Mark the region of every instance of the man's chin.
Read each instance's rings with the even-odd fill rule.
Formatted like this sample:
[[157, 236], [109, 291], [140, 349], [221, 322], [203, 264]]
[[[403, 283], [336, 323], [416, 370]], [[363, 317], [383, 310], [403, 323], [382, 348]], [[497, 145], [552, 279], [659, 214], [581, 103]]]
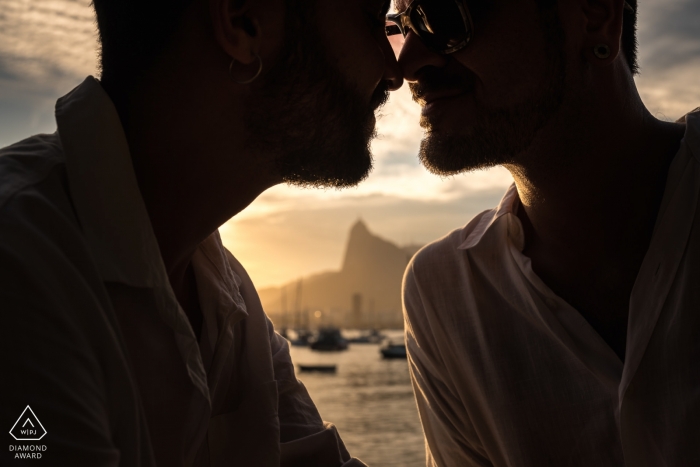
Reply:
[[500, 164], [504, 162], [501, 157], [496, 156], [496, 152], [477, 138], [473, 138], [462, 135], [446, 134], [436, 131], [430, 131], [421, 142], [419, 154], [419, 159], [422, 165], [431, 173], [439, 176], [446, 177], [468, 172], [490, 168]]
[[366, 112], [362, 118], [353, 117], [354, 112], [350, 109], [347, 114], [330, 112], [326, 119], [314, 118], [313, 132], [296, 141], [288, 141], [286, 145], [282, 145], [287, 151], [278, 158], [278, 169], [283, 181], [291, 185], [305, 188], [338, 189], [353, 187], [365, 180], [373, 168], [373, 156], [370, 148], [371, 142], [376, 135], [374, 112]]
[[312, 162], [292, 170], [285, 170], [283, 174], [283, 180], [290, 185], [304, 188], [339, 189], [355, 187], [369, 176], [373, 167], [373, 161], [371, 153], [366, 150], [361, 154], [354, 153], [352, 158], [340, 158], [330, 156], [324, 160], [331, 160], [332, 164], [320, 163], [316, 165]]

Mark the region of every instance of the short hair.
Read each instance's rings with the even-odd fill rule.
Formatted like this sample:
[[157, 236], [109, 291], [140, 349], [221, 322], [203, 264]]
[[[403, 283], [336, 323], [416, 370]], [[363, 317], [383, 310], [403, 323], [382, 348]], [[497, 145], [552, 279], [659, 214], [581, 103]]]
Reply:
[[623, 8], [623, 29], [621, 39], [621, 47], [630, 70], [634, 76], [639, 73], [638, 56], [637, 26], [638, 8], [638, 0], [626, 0], [633, 11]]
[[[621, 38], [621, 49], [627, 64], [633, 75], [638, 74], [639, 70], [637, 51], [638, 52], [637, 30], [638, 0], [625, 0], [630, 5], [631, 9], [623, 8], [623, 26]], [[556, 7], [558, 0], [537, 0], [541, 10], [550, 10]]]
[[99, 67], [102, 78], [123, 87], [134, 83], [140, 79], [148, 69], [152, 67], [172, 41], [174, 35], [181, 23], [184, 11], [191, 4], [193, 0], [93, 0], [92, 4], [95, 10], [100, 43], [99, 56]]

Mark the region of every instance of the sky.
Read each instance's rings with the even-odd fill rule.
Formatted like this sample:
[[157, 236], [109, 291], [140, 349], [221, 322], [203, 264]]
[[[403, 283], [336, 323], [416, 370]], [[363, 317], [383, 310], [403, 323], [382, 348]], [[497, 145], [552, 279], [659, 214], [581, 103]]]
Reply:
[[[378, 120], [379, 137], [374, 141], [375, 167], [368, 180], [356, 188], [345, 190], [311, 190], [279, 185], [265, 192], [245, 210], [220, 228], [223, 242], [243, 264], [258, 287], [276, 285], [314, 273], [339, 268], [349, 228], [361, 217], [373, 232], [400, 245], [427, 243], [468, 222], [475, 214], [495, 206], [512, 180], [507, 171], [497, 168], [444, 179], [427, 173], [419, 164], [416, 155], [422, 132], [418, 124], [420, 108], [410, 100], [409, 89], [405, 86], [393, 94]], [[55, 132], [53, 109], [57, 98], [67, 93], [88, 75], [97, 75], [97, 46], [93, 13], [88, 0], [0, 0], [0, 148], [33, 134]], [[639, 39], [641, 74], [636, 80], [641, 96], [652, 114], [667, 120], [675, 120], [700, 104], [700, 2], [696, 0], [640, 0]]]

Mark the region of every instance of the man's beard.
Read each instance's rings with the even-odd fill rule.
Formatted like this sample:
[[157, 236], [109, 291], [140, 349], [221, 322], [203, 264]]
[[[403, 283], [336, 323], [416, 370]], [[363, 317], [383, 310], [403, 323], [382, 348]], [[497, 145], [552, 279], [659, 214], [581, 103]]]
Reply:
[[375, 91], [370, 101], [348, 82], [324, 46], [318, 30], [313, 1], [287, 1], [287, 28], [285, 45], [279, 55], [281, 61], [274, 66], [252, 93], [249, 102], [250, 113], [246, 121], [251, 135], [250, 143], [257, 154], [275, 155], [275, 166], [284, 181], [297, 186], [324, 188], [340, 188], [354, 186], [366, 178], [374, 165], [369, 143], [376, 135], [374, 111], [388, 101], [388, 83], [382, 82]]
[[[564, 33], [555, 10], [542, 13], [542, 20], [545, 25], [546, 42], [551, 48], [547, 51], [550, 66], [536, 95], [524, 102], [512, 106], [493, 109], [478, 105], [475, 111], [476, 123], [466, 128], [462, 128], [454, 132], [444, 132], [433, 129], [427, 119], [421, 118], [421, 124], [426, 132], [420, 146], [419, 160], [432, 173], [445, 176], [507, 164], [522, 164], [518, 157], [530, 147], [539, 130], [547, 124], [560, 108], [565, 96], [565, 60], [563, 52]], [[416, 101], [427, 91], [438, 90], [442, 87], [460, 85], [469, 89], [473, 77], [465, 74], [465, 70], [449, 72], [449, 67], [428, 69], [421, 78], [421, 82], [409, 84]]]

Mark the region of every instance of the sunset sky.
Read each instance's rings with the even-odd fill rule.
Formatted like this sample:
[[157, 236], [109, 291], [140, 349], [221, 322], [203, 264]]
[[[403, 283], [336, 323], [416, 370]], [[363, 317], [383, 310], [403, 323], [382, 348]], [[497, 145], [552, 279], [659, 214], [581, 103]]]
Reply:
[[[418, 165], [416, 154], [421, 135], [418, 123], [419, 107], [410, 100], [408, 89], [405, 85], [383, 109], [378, 124], [380, 136], [374, 143], [375, 169], [367, 181], [357, 188], [343, 191], [316, 191], [280, 186], [267, 191], [247, 209], [220, 228], [224, 243], [245, 266], [258, 287], [278, 284], [319, 271], [339, 268], [349, 227], [361, 216], [373, 232], [399, 244], [426, 243], [467, 222], [473, 215], [496, 204], [511, 181], [510, 175], [500, 168], [444, 179], [429, 174]], [[96, 74], [96, 44], [94, 18], [88, 0], [3, 0], [0, 4], [0, 148], [32, 134], [55, 131], [53, 109], [56, 99], [69, 91], [90, 74]], [[700, 105], [700, 2], [696, 0], [641, 0], [639, 34], [641, 74], [636, 81], [646, 105], [658, 117], [673, 120]]]

